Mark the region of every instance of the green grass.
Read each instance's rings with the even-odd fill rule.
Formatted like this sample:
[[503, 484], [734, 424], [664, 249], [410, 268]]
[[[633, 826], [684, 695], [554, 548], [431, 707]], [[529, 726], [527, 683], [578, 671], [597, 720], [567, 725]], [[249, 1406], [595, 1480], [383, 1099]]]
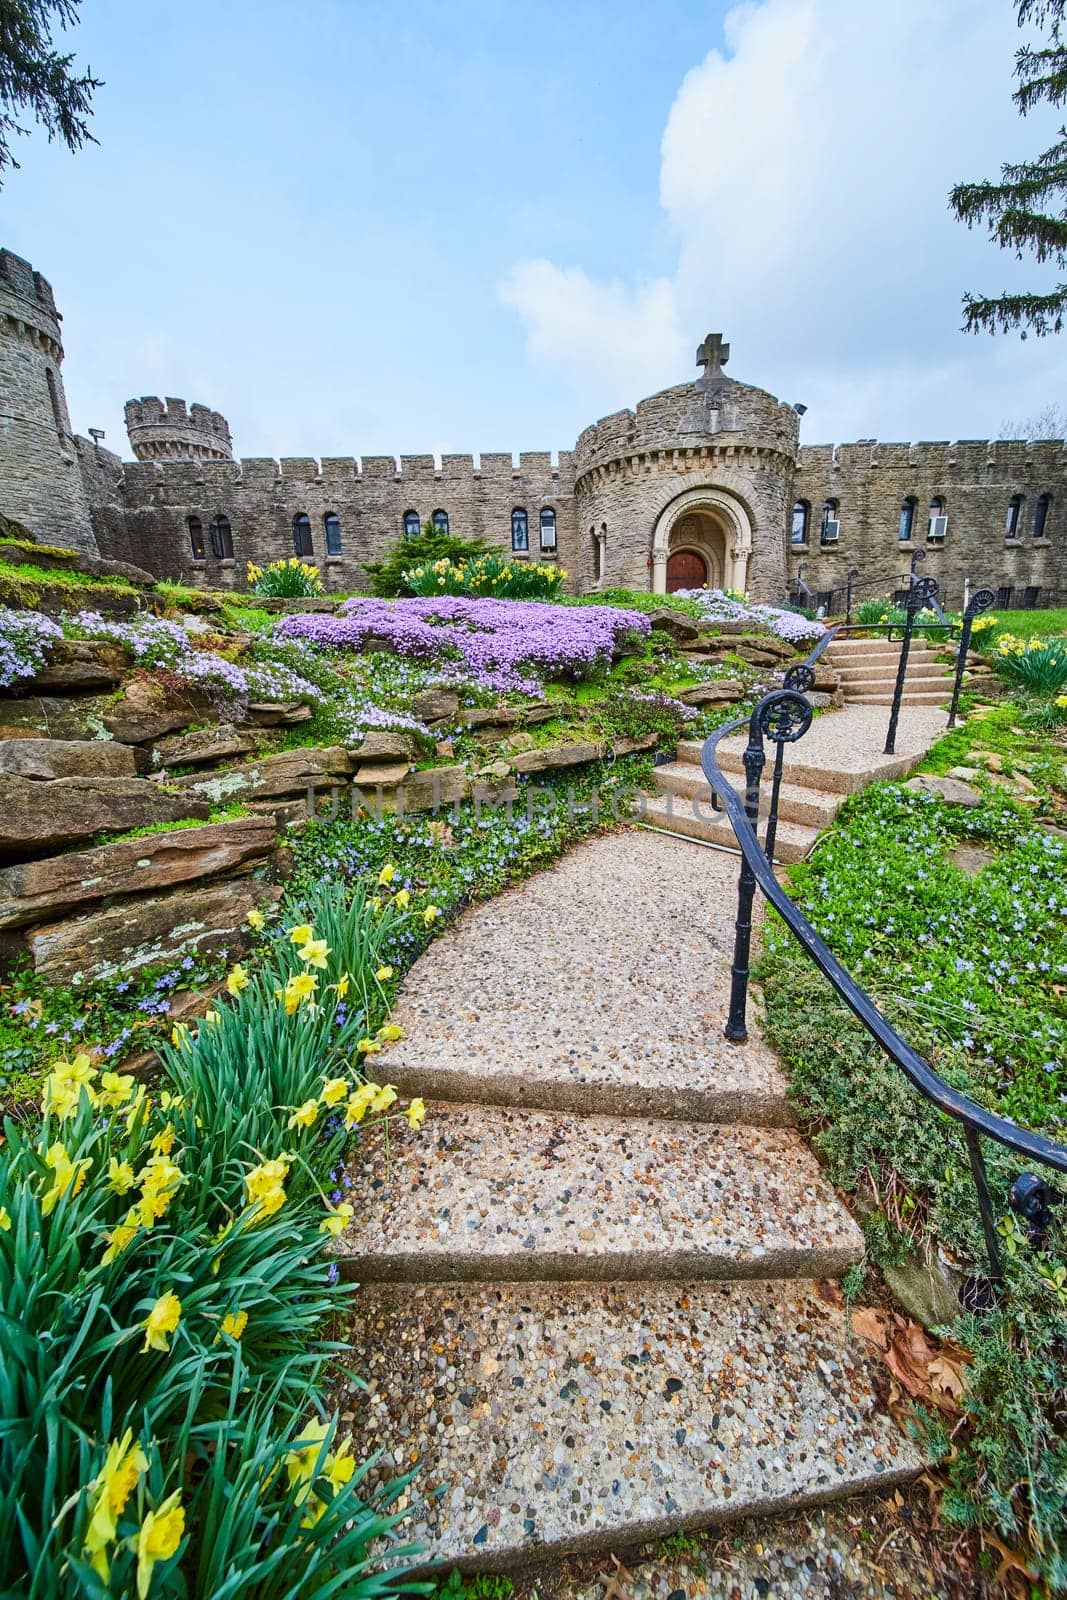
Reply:
[[1047, 635], [1067, 634], [1067, 609], [1035, 610], [1016, 611], [994, 608], [999, 632], [1010, 632], [1024, 638]]

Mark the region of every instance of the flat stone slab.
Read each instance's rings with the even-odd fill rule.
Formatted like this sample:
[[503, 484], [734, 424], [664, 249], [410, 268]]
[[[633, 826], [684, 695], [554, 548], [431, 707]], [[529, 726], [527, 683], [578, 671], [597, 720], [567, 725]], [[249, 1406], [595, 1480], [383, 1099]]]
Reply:
[[396, 1533], [427, 1542], [429, 1562], [496, 1568], [545, 1554], [631, 1543], [679, 1528], [816, 1503], [913, 1477], [923, 1466], [913, 1446], [877, 1406], [871, 1372], [838, 1311], [824, 1303], [811, 1283], [624, 1285], [377, 1286], [361, 1291], [349, 1330], [351, 1366], [368, 1387], [342, 1379], [342, 1425], [351, 1430], [357, 1460], [383, 1449], [376, 1478], [391, 1478], [421, 1459], [409, 1516]]
[[579, 1112], [787, 1126], [793, 1122], [775, 1057], [750, 1024], [750, 1040], [740, 1047], [722, 1037], [728, 1006], [737, 874], [737, 860], [641, 829], [628, 829], [586, 841], [550, 869], [466, 913], [419, 958], [403, 982], [394, 1015], [409, 1035], [389, 1052], [389, 1076], [404, 1092], [438, 1100], [530, 1106]]
[[835, 1276], [863, 1258], [863, 1236], [824, 1179], [814, 1158], [795, 1132], [476, 1106], [436, 1105], [420, 1133], [403, 1130], [393, 1137], [388, 1164], [380, 1140], [369, 1141], [365, 1157], [353, 1164], [354, 1192], [365, 1196], [354, 1221], [333, 1247], [343, 1273], [359, 1281], [413, 1281], [563, 1279], [625, 1280]]
[[41, 737], [0, 739], [0, 773], [46, 781], [69, 777], [135, 777], [137, 773], [137, 753], [132, 747], [105, 740], [64, 740]]

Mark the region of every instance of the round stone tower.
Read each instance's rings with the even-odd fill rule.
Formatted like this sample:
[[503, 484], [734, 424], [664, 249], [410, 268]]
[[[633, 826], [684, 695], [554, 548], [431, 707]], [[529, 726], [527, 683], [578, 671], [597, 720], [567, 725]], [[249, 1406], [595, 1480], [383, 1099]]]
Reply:
[[26, 261], [6, 250], [0, 250], [0, 515], [19, 521], [38, 542], [97, 554], [88, 503], [71, 428], [60, 370], [63, 357], [59, 316], [50, 284]]
[[716, 334], [708, 336], [696, 355], [704, 376], [643, 400], [635, 408], [606, 417], [581, 433], [574, 454], [578, 592], [619, 586], [661, 593], [679, 588], [730, 587], [763, 601], [782, 602], [787, 588], [788, 519], [798, 450], [799, 417], [795, 409], [764, 391], [729, 379], [723, 371], [730, 347]]
[[127, 432], [135, 458], [144, 461], [190, 460], [229, 460], [233, 455], [231, 434], [225, 418], [218, 412], [196, 403], [189, 408], [183, 399], [168, 397], [165, 402], [154, 396], [128, 400], [124, 407]]

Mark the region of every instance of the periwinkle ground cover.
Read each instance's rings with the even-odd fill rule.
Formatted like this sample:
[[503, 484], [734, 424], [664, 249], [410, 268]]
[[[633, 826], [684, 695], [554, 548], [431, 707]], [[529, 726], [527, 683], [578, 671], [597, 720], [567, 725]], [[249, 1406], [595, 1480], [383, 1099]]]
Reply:
[[362, 598], [345, 602], [340, 615], [292, 615], [279, 622], [279, 634], [329, 646], [359, 649], [375, 639], [405, 658], [431, 663], [456, 661], [480, 688], [533, 695], [540, 692], [543, 678], [579, 680], [608, 665], [617, 649], [641, 642], [651, 632], [648, 618], [637, 612], [597, 606], [573, 608], [538, 602], [443, 596], [439, 598], [390, 601]]

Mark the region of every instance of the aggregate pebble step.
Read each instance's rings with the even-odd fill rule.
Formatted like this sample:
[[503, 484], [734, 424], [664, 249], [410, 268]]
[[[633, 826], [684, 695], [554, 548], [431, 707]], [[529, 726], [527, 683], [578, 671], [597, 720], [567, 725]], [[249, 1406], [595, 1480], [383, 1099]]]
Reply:
[[728, 1008], [737, 876], [736, 858], [687, 846], [648, 830], [630, 829], [585, 841], [556, 864], [490, 901], [473, 906], [420, 956], [401, 986], [393, 1016], [409, 1035], [381, 1058], [381, 1071], [404, 1092], [429, 1099], [784, 1127], [793, 1123], [776, 1058], [753, 1027], [746, 1045], [731, 1045], [722, 1034]]
[[[883, 675], [864, 676], [842, 681], [841, 686], [846, 698], [867, 692], [887, 692], [891, 694], [895, 690], [896, 674]], [[952, 677], [942, 673], [927, 675], [914, 675], [909, 672], [904, 679], [904, 692], [917, 692], [947, 688], [951, 691]]]
[[814, 1157], [794, 1131], [607, 1116], [582, 1116], [514, 1108], [435, 1104], [419, 1133], [402, 1128], [392, 1139], [388, 1162], [381, 1141], [373, 1140], [351, 1166], [353, 1192], [364, 1196], [357, 1216], [330, 1248], [344, 1276], [362, 1282], [733, 1279], [838, 1276], [863, 1257], [863, 1236], [824, 1179]]
[[[895, 681], [898, 665], [891, 662], [864, 661], [855, 665], [843, 666], [838, 669], [841, 682], [846, 684], [868, 678]], [[944, 677], [949, 670], [946, 664], [936, 661], [914, 660], [910, 657], [905, 672], [906, 681], [915, 678]]]
[[887, 1488], [917, 1475], [923, 1466], [916, 1449], [878, 1408], [872, 1374], [840, 1311], [825, 1302], [814, 1282], [765, 1282], [757, 1284], [369, 1286], [360, 1291], [346, 1336], [356, 1379], [342, 1379], [338, 1402], [358, 1460], [383, 1450], [373, 1480], [388, 1480], [422, 1463], [401, 1504], [410, 1511], [395, 1536], [425, 1541], [427, 1563], [500, 1568], [575, 1549], [618, 1548], [677, 1529], [825, 1502], [871, 1488]]
[[[717, 846], [725, 850], [739, 852], [733, 828], [725, 814], [695, 808], [692, 801], [669, 794], [662, 798], [651, 798], [644, 805], [641, 820], [646, 826], [659, 829], [679, 837]], [[804, 861], [818, 838], [819, 828], [780, 819], [775, 836], [774, 860], [783, 864]]]
[[[841, 794], [783, 782], [780, 788], [778, 814], [781, 820], [801, 823], [819, 829], [830, 826], [844, 799]], [[665, 793], [672, 793], [682, 801], [697, 799], [703, 815], [709, 813], [711, 790], [702, 772], [688, 762], [676, 761], [658, 766], [654, 773], [657, 785]], [[769, 809], [771, 791], [770, 784], [764, 784], [760, 791], [761, 814]], [[745, 785], [738, 783], [733, 786], [743, 795]], [[686, 809], [676, 801], [675, 811]]]

